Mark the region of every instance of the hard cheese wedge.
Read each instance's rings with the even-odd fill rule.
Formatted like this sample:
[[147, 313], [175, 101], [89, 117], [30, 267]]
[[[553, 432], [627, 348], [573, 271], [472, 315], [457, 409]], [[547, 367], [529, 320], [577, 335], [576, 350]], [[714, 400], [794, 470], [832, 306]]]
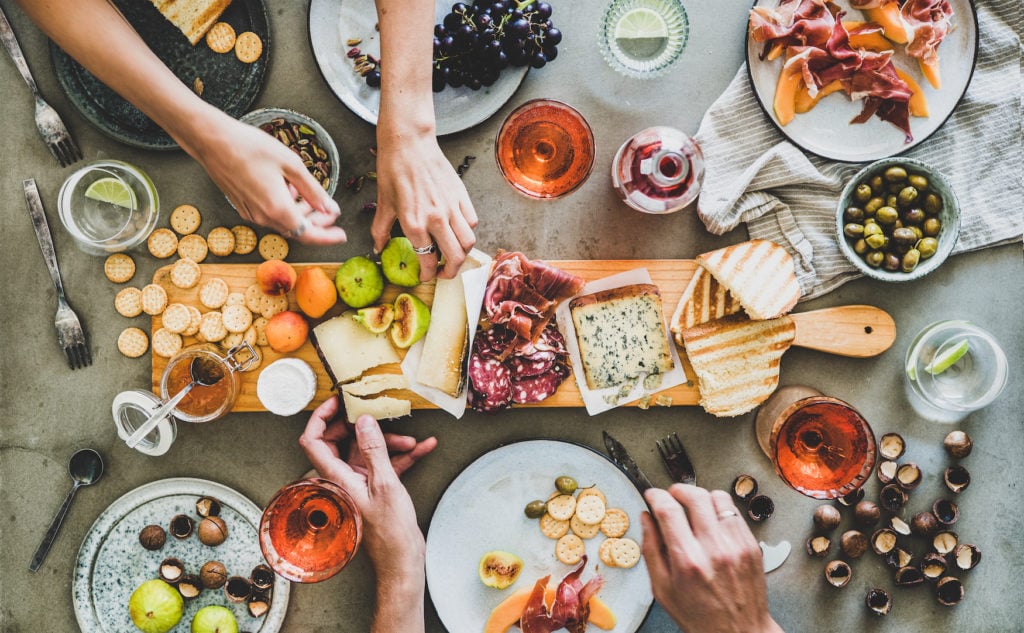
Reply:
[[465, 357], [468, 349], [469, 339], [464, 286], [460, 274], [452, 279], [437, 279], [435, 288], [430, 325], [425, 338], [421, 359], [415, 380], [423, 385], [435, 388], [453, 397], [457, 397], [465, 383]]
[[343, 393], [353, 396], [362, 397], [373, 395], [388, 390], [405, 389], [409, 387], [408, 379], [402, 374], [375, 374], [366, 376], [358, 381], [342, 385], [342, 389]]
[[385, 334], [373, 334], [353, 319], [355, 311], [350, 311], [317, 325], [312, 331], [312, 341], [326, 371], [335, 385], [348, 382], [357, 379], [367, 370], [384, 364], [400, 362], [400, 358]]
[[343, 389], [342, 393], [347, 419], [350, 423], [354, 423], [360, 415], [369, 415], [379, 420], [411, 415], [411, 401], [386, 396], [382, 396], [370, 399], [351, 395]]

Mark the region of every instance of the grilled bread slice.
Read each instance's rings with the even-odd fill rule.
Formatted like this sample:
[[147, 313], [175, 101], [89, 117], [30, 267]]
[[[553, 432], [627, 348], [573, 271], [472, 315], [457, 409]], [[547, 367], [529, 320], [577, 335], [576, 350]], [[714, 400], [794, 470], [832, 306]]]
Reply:
[[752, 320], [774, 319], [787, 313], [796, 305], [801, 293], [795, 274], [795, 267], [792, 258], [784, 248], [768, 240], [752, 240], [697, 256], [697, 262], [717, 279], [740, 303]]
[[[703, 267], [699, 266], [684, 291], [670, 323], [670, 330], [677, 335], [684, 330], [706, 322], [711, 321], [739, 312], [742, 307], [737, 299]], [[676, 336], [677, 342], [682, 339]]]
[[680, 332], [687, 355], [697, 376], [702, 406], [707, 412], [719, 417], [733, 417], [750, 411], [770, 396], [778, 386], [780, 360], [795, 338], [796, 326], [791, 318], [785, 317], [769, 320], [753, 321], [742, 315], [733, 315], [722, 319], [699, 325]]
[[179, 29], [194, 46], [199, 42], [230, 4], [232, 0], [151, 0], [152, 4], [159, 10], [162, 15]]

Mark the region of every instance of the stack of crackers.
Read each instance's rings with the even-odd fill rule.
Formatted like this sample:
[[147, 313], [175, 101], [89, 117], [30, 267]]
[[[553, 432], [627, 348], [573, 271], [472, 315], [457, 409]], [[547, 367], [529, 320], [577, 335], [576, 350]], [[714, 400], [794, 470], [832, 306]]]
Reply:
[[607, 501], [603, 492], [595, 486], [578, 490], [576, 495], [555, 492], [547, 502], [546, 511], [539, 521], [541, 531], [544, 536], [556, 540], [555, 555], [560, 562], [570, 565], [578, 563], [585, 553], [585, 541], [602, 534], [606, 537], [599, 546], [599, 557], [604, 564], [610, 567], [631, 568], [639, 562], [641, 552], [639, 544], [634, 540], [625, 536], [630, 526], [629, 516], [624, 510], [607, 506]]

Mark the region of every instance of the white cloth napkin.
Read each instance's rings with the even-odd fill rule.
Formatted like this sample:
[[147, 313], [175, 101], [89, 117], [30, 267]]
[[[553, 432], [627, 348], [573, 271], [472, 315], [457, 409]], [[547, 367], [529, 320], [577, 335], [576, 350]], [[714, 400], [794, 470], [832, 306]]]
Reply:
[[[806, 154], [785, 139], [760, 108], [743, 66], [703, 119], [696, 136], [705, 157], [706, 172], [697, 212], [710, 232], [721, 235], [746, 221], [750, 237], [772, 240], [785, 246], [794, 256], [804, 299], [820, 296], [860, 275], [838, 249], [834, 223], [835, 205], [845, 183], [862, 165], [839, 163]], [[961, 232], [954, 254], [1023, 239], [1024, 227], [1024, 157], [1022, 123], [1024, 116], [1024, 44], [1024, 4], [1019, 0], [991, 0], [976, 3], [979, 25], [979, 53], [975, 73], [965, 96], [945, 126], [906, 155], [933, 165], [949, 178], [962, 206]]]

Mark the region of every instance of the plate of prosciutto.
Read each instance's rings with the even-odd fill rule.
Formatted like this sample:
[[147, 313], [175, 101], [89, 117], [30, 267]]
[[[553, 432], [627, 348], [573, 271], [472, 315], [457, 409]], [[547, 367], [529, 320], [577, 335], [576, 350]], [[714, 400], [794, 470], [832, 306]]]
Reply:
[[[641, 542], [640, 515], [647, 505], [628, 477], [604, 455], [587, 446], [558, 440], [539, 439], [511, 443], [488, 452], [466, 467], [445, 490], [431, 520], [426, 539], [426, 575], [430, 596], [441, 621], [451, 633], [487, 633], [526, 630], [541, 633], [559, 631], [608, 630], [620, 633], [635, 633], [646, 618], [653, 601], [648, 574], [637, 544]], [[504, 572], [497, 560], [522, 569], [511, 584], [484, 581], [488, 568]], [[565, 478], [572, 478], [576, 488], [566, 495]], [[528, 517], [526, 505], [546, 507]], [[604, 518], [598, 523], [595, 507]]]
[[757, 0], [750, 14], [746, 55], [751, 84], [764, 111], [783, 134], [799, 148], [825, 158], [848, 162], [867, 162], [901, 153], [926, 140], [948, 119], [962, 98], [973, 75], [978, 45], [977, 16], [969, 0]]

